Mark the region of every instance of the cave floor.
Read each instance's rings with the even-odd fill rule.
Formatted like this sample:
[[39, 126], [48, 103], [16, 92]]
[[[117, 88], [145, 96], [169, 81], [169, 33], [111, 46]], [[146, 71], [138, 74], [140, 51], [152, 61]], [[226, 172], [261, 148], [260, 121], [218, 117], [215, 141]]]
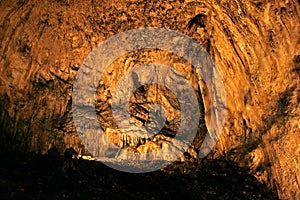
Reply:
[[0, 199], [110, 199], [213, 199], [277, 199], [277, 195], [266, 188], [266, 186], [260, 183], [252, 176], [247, 173], [245, 169], [242, 169], [231, 163], [221, 160], [203, 160], [200, 162], [176, 162], [158, 171], [140, 174], [136, 174], [120, 172], [110, 168], [100, 162], [77, 159], [68, 159], [63, 157], [45, 156], [33, 154], [11, 153], [5, 153], [1, 152], [0, 179]]

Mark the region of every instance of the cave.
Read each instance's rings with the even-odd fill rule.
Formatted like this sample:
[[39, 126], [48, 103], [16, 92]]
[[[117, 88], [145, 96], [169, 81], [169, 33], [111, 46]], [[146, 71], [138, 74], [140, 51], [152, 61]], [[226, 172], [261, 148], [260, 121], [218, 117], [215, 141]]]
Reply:
[[[299, 19], [299, 2], [293, 1], [214, 0], [152, 1], [127, 0], [123, 1], [32, 0], [0, 1], [0, 73], [0, 145], [2, 164], [0, 171], [1, 199], [46, 199], [107, 198], [126, 199], [134, 198], [147, 199], [173, 198], [204, 199], [214, 198], [227, 199], [299, 199], [300, 128]], [[94, 66], [106, 66], [105, 70]]]

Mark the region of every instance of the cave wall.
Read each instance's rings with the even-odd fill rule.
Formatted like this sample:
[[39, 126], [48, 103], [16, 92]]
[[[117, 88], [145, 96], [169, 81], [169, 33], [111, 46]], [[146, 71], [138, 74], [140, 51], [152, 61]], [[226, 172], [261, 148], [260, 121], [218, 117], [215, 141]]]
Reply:
[[[299, 189], [300, 178], [299, 165], [300, 150], [299, 97], [300, 60], [299, 45], [299, 2], [290, 0], [284, 1], [267, 0], [263, 1], [227, 1], [219, 0], [195, 1], [191, 0], [181, 1], [103, 1], [105, 2], [57, 1], [53, 0], [43, 1], [26, 0], [12, 1], [0, 1], [0, 74], [0, 101], [1, 145], [5, 148], [15, 148], [44, 153], [54, 145], [62, 151], [72, 145], [77, 151], [84, 151], [73, 124], [71, 107], [72, 87], [76, 74], [84, 59], [100, 42], [122, 31], [140, 27], [151, 26], [168, 28], [185, 34], [195, 39], [208, 51], [222, 75], [226, 91], [227, 117], [222, 136], [209, 158], [225, 157], [249, 169], [260, 180], [277, 190], [280, 198], [296, 198], [300, 196]], [[190, 20], [198, 14], [206, 16], [202, 24], [198, 23], [189, 24]], [[209, 98], [203, 95], [204, 106], [208, 106]], [[202, 93], [205, 88], [201, 87]]]

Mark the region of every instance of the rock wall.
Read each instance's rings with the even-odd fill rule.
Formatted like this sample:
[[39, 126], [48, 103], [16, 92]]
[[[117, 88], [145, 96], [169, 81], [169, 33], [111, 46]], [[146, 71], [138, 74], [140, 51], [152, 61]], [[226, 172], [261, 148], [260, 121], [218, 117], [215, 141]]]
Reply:
[[[74, 78], [84, 59], [99, 43], [112, 36], [123, 31], [146, 26], [168, 28], [185, 34], [195, 39], [208, 51], [222, 75], [226, 91], [227, 115], [223, 133], [210, 158], [224, 157], [234, 161], [249, 169], [260, 180], [277, 190], [280, 198], [300, 198], [300, 173], [299, 169], [300, 147], [300, 134], [299, 113], [300, 91], [299, 14], [300, 10], [299, 1], [288, 0], [284, 1], [261, 0], [233, 1], [219, 0], [195, 1], [191, 0], [181, 1], [112, 1], [86, 2], [71, 0], [53, 0], [43, 1], [27, 0], [12, 1], [0, 1], [0, 74], [0, 99], [1, 147], [6, 148], [13, 148], [44, 153], [50, 148], [55, 146], [62, 151], [71, 146], [83, 155], [86, 151], [77, 135], [72, 119], [71, 101]], [[205, 88], [200, 85], [204, 107], [208, 107], [209, 97], [204, 95]], [[183, 71], [189, 66], [181, 64]], [[163, 53], [158, 58], [163, 58]], [[202, 130], [206, 130], [205, 125]]]

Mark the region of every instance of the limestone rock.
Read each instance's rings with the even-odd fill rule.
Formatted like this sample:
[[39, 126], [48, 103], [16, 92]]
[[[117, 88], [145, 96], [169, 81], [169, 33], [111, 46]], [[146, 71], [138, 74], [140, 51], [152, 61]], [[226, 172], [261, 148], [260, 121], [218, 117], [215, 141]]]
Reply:
[[[123, 31], [147, 26], [168, 28], [185, 34], [195, 39], [208, 51], [220, 72], [225, 85], [227, 110], [225, 126], [216, 146], [208, 157], [212, 159], [222, 157], [234, 161], [243, 167], [247, 167], [260, 180], [278, 192], [280, 199], [300, 198], [300, 179], [299, 164], [300, 113], [299, 32], [299, 1], [288, 0], [284, 1], [222, 0], [154, 1], [104, 1], [100, 2], [72, 1], [40, 1], [36, 0], [20, 1], [5, 0], [0, 2], [0, 116], [1, 148], [46, 153], [54, 145], [61, 152], [72, 146], [79, 154], [88, 154], [76, 132], [72, 118], [72, 88], [77, 71], [91, 50], [106, 39]], [[199, 130], [191, 152], [199, 150], [204, 134], [217, 119], [208, 117], [216, 111], [209, 108], [214, 104], [206, 90], [205, 84], [193, 70], [191, 65], [182, 59], [163, 51], [144, 50], [125, 55], [114, 62], [100, 81], [96, 97], [96, 112], [104, 132], [117, 128], [109, 108], [111, 104], [111, 90], [121, 76], [141, 63], [159, 62], [171, 66], [185, 76], [198, 94], [201, 112]], [[177, 127], [179, 110], [177, 101], [167, 89], [159, 88], [159, 92], [150, 86], [139, 89], [131, 98], [132, 104], [130, 110], [134, 122], [141, 125], [147, 124], [149, 107], [146, 103], [157, 97], [159, 103], [163, 103], [166, 108], [166, 122], [163, 135], [173, 139]], [[155, 149], [154, 135], [148, 145], [143, 139], [134, 141], [128, 136], [127, 144], [134, 151], [138, 149]], [[88, 130], [86, 136], [92, 140], [100, 139], [97, 130]], [[119, 133], [110, 138], [114, 145], [121, 145], [122, 137]], [[93, 99], [87, 99], [82, 96], [81, 106], [91, 107]], [[92, 146], [91, 153], [100, 152], [96, 142]]]

